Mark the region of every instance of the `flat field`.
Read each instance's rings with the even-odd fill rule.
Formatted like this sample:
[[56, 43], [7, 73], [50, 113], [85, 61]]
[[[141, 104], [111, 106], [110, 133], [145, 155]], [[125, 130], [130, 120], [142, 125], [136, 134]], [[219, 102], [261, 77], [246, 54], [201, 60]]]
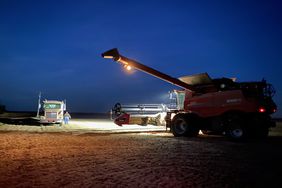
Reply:
[[[268, 139], [262, 140], [252, 140], [242, 143], [234, 143], [221, 136], [212, 136], [200, 135], [196, 138], [176, 138], [170, 133], [159, 130], [146, 131], [142, 130], [130, 132], [126, 131], [96, 131], [90, 126], [84, 129], [74, 129], [52, 126], [43, 128], [36, 126], [20, 126], [22, 129], [15, 125], [0, 125], [0, 187], [282, 187], [282, 124], [278, 123], [277, 127], [272, 130]], [[76, 126], [74, 120], [69, 126]], [[91, 120], [78, 120], [85, 123]], [[41, 131], [30, 131], [33, 129], [41, 129]], [[54, 131], [47, 130], [48, 128]]]

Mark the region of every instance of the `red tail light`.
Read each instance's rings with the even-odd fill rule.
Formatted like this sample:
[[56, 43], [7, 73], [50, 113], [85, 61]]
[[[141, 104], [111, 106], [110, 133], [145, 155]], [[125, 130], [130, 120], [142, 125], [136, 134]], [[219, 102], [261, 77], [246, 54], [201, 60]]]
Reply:
[[262, 113], [266, 112], [266, 109], [262, 107], [260, 107], [259, 110], [260, 113]]

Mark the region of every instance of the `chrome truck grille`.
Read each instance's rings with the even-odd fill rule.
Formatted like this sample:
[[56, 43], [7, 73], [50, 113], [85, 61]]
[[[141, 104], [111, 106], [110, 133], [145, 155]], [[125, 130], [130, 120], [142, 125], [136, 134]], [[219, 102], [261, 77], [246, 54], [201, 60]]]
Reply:
[[56, 119], [57, 117], [57, 113], [55, 112], [46, 112], [46, 118], [50, 119], [48, 118], [52, 119]]

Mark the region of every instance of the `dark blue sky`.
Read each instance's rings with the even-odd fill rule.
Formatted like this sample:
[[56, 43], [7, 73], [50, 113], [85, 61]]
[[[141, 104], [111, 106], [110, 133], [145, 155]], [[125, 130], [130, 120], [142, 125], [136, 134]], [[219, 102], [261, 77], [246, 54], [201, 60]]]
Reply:
[[237, 77], [239, 81], [257, 81], [265, 78], [275, 86], [277, 93], [274, 99], [281, 108], [282, 102], [281, 64], [282, 60], [282, 5], [279, 0], [244, 0], [240, 1], [216, 0], [197, 1], [181, 0], [160, 1], [148, 0], [137, 1], [131, 0], [118, 1], [114, 0], [87, 1], [83, 0], [47, 0], [34, 1], [28, 0], [0, 0], [0, 103], [5, 104], [8, 110], [36, 110], [38, 92], [42, 92], [43, 98], [52, 99], [66, 99], [68, 103], [68, 109], [72, 112], [106, 112], [117, 102], [126, 103], [158, 103], [163, 101], [168, 91], [176, 87], [141, 72], [125, 73], [119, 65], [108, 60], [102, 59], [100, 53], [117, 46], [122, 54], [175, 77], [205, 72], [209, 73], [211, 77]]

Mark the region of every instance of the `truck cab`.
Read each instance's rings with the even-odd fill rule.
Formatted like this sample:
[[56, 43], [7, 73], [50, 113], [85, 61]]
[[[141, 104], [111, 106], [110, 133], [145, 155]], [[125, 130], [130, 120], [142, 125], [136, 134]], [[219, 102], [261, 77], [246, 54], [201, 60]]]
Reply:
[[43, 103], [43, 116], [40, 117], [40, 123], [62, 123], [64, 114], [65, 109], [66, 111], [66, 106], [64, 101], [50, 100], [44, 100]]

